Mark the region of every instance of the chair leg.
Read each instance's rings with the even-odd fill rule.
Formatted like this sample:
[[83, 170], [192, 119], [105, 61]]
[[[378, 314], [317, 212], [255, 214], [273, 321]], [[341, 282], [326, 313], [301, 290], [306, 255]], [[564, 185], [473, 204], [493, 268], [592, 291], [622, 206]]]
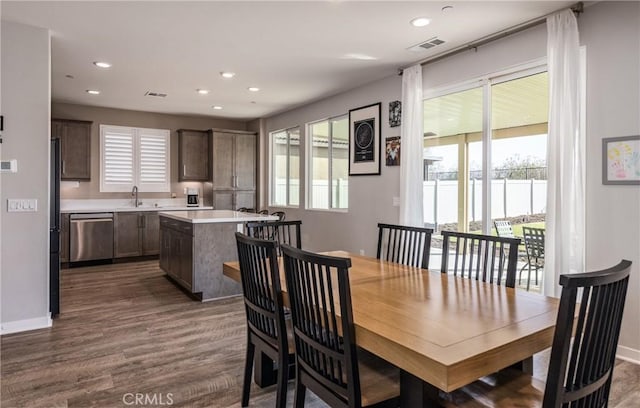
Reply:
[[294, 404], [294, 408], [304, 408], [305, 397], [306, 391], [306, 387], [301, 383], [299, 374], [296, 377], [295, 399]]
[[531, 276], [532, 268], [531, 263], [529, 263], [528, 273], [527, 284], [526, 290], [529, 291], [530, 287]]
[[286, 352], [279, 351], [279, 355], [280, 354], [278, 371], [277, 376], [277, 383], [276, 408], [286, 408], [286, 399], [288, 376], [288, 356]]
[[249, 334], [247, 337], [247, 345], [244, 375], [242, 395], [242, 400], [241, 407], [247, 407], [249, 402], [250, 391], [254, 357], [255, 350], [255, 346], [249, 339]]

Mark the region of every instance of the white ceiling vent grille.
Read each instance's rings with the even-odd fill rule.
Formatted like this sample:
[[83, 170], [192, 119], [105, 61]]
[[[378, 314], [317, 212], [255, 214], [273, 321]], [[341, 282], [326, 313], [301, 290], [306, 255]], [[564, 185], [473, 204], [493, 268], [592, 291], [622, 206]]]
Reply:
[[438, 37], [434, 37], [432, 38], [419, 44], [412, 46], [407, 49], [410, 51], [419, 51], [428, 50], [434, 47], [442, 44], [446, 42], [442, 40], [437, 38]]
[[152, 91], [148, 91], [145, 94], [145, 96], [147, 96], [164, 98], [168, 95], [165, 93]]

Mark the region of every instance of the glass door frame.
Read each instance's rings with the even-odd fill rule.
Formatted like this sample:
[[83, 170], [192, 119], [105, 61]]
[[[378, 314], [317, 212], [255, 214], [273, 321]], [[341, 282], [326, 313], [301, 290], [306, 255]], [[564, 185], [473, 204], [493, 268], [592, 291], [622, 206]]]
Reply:
[[[480, 140], [482, 144], [482, 208], [481, 212], [482, 222], [482, 234], [490, 235], [491, 229], [491, 180], [492, 176], [491, 167], [492, 132], [491, 87], [498, 84], [541, 73], [547, 71], [547, 59], [545, 57], [494, 73], [452, 85], [448, 85], [427, 90], [423, 90], [423, 101], [476, 88], [482, 88], [482, 132]], [[458, 230], [467, 232], [469, 224], [469, 199], [468, 195], [469, 179], [468, 144], [476, 139], [470, 134], [457, 135], [458, 151]]]

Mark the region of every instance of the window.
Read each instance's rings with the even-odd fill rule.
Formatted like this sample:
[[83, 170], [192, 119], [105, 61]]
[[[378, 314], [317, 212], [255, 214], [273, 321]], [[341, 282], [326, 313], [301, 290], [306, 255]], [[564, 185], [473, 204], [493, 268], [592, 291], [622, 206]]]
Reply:
[[100, 153], [101, 161], [101, 169], [100, 192], [120, 192], [129, 191], [137, 185], [140, 192], [170, 192], [169, 163], [169, 130], [136, 128], [106, 125], [100, 125], [101, 145]]
[[299, 189], [300, 179], [299, 174], [300, 160], [300, 131], [297, 127], [271, 133], [271, 152], [272, 158], [271, 163], [272, 167], [271, 176], [271, 205], [276, 206], [299, 206]]
[[517, 231], [521, 224], [537, 227], [544, 226], [546, 209], [546, 166], [548, 94], [548, 78], [543, 65], [532, 69], [502, 76], [488, 77], [455, 92], [444, 92], [438, 96], [424, 101], [424, 155], [425, 167], [424, 198], [424, 221], [435, 226], [438, 230], [449, 229], [479, 233], [492, 233], [493, 220], [509, 219]]
[[318, 209], [348, 209], [348, 118], [347, 115], [308, 124], [309, 144], [309, 170], [308, 207]]

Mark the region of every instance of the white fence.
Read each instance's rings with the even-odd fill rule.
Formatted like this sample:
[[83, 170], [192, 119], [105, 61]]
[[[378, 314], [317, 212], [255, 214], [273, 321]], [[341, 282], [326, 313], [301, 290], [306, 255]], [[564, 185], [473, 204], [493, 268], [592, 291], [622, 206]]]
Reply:
[[[312, 203], [312, 208], [328, 208], [328, 180], [315, 180], [311, 191]], [[332, 191], [334, 204], [332, 208], [348, 208], [348, 180], [344, 179], [333, 180]], [[286, 203], [286, 179], [276, 179], [276, 191], [275, 203]], [[291, 180], [290, 193], [292, 197], [299, 197], [299, 180]]]
[[[546, 180], [504, 180], [492, 180], [491, 191], [491, 214], [493, 219], [542, 213], [546, 212]], [[455, 223], [458, 218], [458, 180], [437, 180], [423, 182], [423, 206], [424, 222], [432, 224]], [[469, 185], [469, 221], [481, 221], [482, 195], [482, 180], [471, 179]]]

